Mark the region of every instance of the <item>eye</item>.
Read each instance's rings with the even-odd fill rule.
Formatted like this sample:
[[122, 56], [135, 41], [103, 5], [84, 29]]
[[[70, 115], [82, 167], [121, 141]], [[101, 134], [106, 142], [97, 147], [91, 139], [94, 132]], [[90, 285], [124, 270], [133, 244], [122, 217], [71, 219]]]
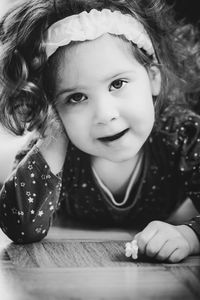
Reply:
[[126, 81], [121, 79], [118, 79], [114, 81], [111, 83], [111, 86], [110, 90], [112, 90], [115, 89], [113, 90], [120, 89], [127, 83]]
[[73, 94], [68, 97], [68, 103], [75, 103], [77, 104], [82, 102], [86, 100], [87, 98], [86, 96], [81, 93], [76, 93], [74, 94]]

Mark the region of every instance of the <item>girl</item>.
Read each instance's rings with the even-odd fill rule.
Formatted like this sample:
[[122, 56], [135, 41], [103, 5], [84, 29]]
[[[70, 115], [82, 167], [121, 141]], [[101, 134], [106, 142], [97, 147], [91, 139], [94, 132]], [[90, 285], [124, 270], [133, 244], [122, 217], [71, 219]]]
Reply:
[[[200, 118], [187, 108], [186, 100], [190, 100], [191, 90], [195, 88], [194, 56], [198, 51], [194, 38], [183, 48], [187, 33], [186, 28], [176, 32], [162, 2], [158, 1], [94, 0], [53, 1], [41, 0], [31, 0], [9, 12], [3, 19], [0, 26], [2, 47], [1, 62], [2, 87], [1, 94], [1, 121], [8, 128], [17, 134], [23, 134], [26, 130], [40, 132], [40, 137], [17, 166], [2, 188], [0, 202], [0, 222], [2, 230], [16, 243], [27, 243], [39, 241], [46, 236], [54, 213], [58, 215], [62, 211], [66, 218], [70, 217], [93, 224], [129, 226], [141, 230], [135, 238], [139, 248], [139, 253], [163, 261], [178, 262], [190, 255], [200, 253], [200, 220], [194, 206], [200, 210]], [[166, 220], [189, 197], [194, 204], [192, 213], [179, 225], [170, 225]], [[188, 70], [184, 70], [188, 62]]]

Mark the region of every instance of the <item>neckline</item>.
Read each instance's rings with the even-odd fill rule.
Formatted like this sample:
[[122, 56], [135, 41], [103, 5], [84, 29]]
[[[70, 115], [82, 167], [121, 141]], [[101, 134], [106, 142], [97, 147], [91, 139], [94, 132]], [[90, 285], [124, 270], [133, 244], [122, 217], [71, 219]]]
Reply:
[[109, 197], [109, 198], [111, 201], [111, 203], [118, 207], [124, 206], [128, 200], [131, 190], [137, 179], [140, 174], [140, 169], [143, 162], [144, 152], [143, 154], [143, 150], [138, 156], [138, 158], [134, 167], [132, 171], [131, 176], [129, 180], [129, 182], [124, 194], [123, 200], [119, 202], [120, 201], [116, 201], [114, 196], [112, 192], [109, 189], [103, 182], [96, 171], [93, 165], [92, 167], [91, 165], [92, 171], [98, 183], [103, 190]]

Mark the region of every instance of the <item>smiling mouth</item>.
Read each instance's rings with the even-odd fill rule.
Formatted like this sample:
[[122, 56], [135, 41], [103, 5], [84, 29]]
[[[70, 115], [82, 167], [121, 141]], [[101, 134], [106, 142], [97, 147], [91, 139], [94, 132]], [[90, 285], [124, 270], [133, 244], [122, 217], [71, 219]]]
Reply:
[[102, 141], [103, 142], [111, 142], [116, 140], [120, 138], [127, 133], [129, 129], [126, 129], [117, 134], [110, 136], [98, 138], [98, 140]]

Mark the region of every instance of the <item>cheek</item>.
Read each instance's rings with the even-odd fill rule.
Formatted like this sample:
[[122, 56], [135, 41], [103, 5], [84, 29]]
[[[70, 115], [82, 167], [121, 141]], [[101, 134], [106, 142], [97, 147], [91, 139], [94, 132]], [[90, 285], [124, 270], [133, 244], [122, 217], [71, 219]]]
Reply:
[[124, 112], [124, 116], [126, 113], [126, 117], [131, 125], [135, 133], [139, 136], [146, 136], [150, 133], [155, 121], [155, 111], [152, 96], [151, 98], [151, 95], [147, 97], [144, 97], [145, 101], [143, 101], [143, 97], [138, 97], [136, 101], [132, 101], [132, 103], [127, 107], [129, 108], [125, 111]]
[[88, 119], [84, 117], [84, 114], [76, 113], [69, 111], [61, 110], [58, 112], [63, 123], [65, 129], [70, 139], [77, 139], [83, 137], [84, 133], [89, 131], [88, 125]]
[[123, 114], [126, 114], [130, 120], [134, 121], [134, 120], [139, 122], [140, 121], [146, 121], [153, 118], [154, 119], [155, 110], [153, 100], [151, 95], [143, 93], [142, 95], [136, 94], [131, 98], [129, 98], [129, 100], [125, 102], [124, 101], [124, 106], [122, 108]]

